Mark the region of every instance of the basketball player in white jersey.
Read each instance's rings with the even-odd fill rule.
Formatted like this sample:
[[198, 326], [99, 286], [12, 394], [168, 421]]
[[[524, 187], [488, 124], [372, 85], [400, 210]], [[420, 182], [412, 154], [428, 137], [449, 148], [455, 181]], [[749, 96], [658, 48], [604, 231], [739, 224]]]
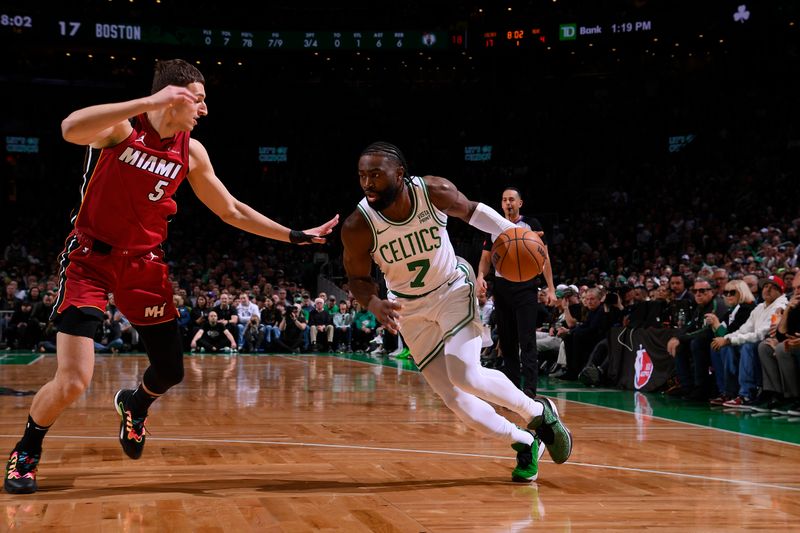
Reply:
[[[344, 262], [352, 293], [389, 331], [402, 333], [416, 363], [426, 380], [449, 408], [469, 427], [508, 441], [517, 453], [517, 464], [511, 479], [521, 482], [535, 480], [538, 475], [539, 444], [535, 437], [541, 439], [555, 463], [565, 463], [572, 450], [572, 436], [560, 420], [555, 404], [546, 397], [529, 398], [500, 372], [480, 366], [481, 326], [478, 314], [474, 274], [466, 262], [456, 257], [446, 229], [447, 216], [456, 216], [482, 231], [494, 234], [513, 227], [512, 223], [484, 204], [470, 201], [448, 180], [433, 176], [418, 177], [410, 175], [403, 155], [395, 145], [379, 142], [371, 145], [362, 152], [358, 165], [360, 184], [366, 195], [343, 225]], [[524, 419], [527, 429], [522, 429], [495, 412], [488, 401], [514, 411]], [[384, 273], [388, 292], [387, 299], [381, 299], [370, 270], [373, 260]]]

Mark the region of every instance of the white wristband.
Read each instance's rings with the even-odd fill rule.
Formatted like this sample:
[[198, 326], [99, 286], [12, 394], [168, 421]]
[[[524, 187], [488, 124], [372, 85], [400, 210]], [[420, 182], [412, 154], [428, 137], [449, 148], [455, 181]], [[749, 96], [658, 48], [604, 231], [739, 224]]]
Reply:
[[503, 217], [493, 209], [482, 203], [478, 203], [469, 221], [469, 224], [486, 233], [491, 234], [494, 240], [500, 233], [506, 230], [515, 227], [515, 224]]

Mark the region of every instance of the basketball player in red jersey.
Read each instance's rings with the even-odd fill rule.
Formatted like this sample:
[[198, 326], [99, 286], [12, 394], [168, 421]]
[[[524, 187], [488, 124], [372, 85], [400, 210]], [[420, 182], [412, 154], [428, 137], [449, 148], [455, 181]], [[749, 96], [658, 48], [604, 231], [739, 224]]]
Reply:
[[199, 118], [208, 114], [203, 76], [195, 67], [179, 59], [157, 63], [151, 96], [128, 101], [94, 106], [75, 111], [62, 122], [63, 138], [69, 142], [88, 146], [81, 204], [62, 254], [58, 297], [53, 311], [59, 330], [57, 338], [57, 369], [54, 379], [44, 385], [34, 397], [24, 435], [10, 455], [3, 484], [9, 493], [31, 493], [37, 490], [36, 475], [44, 436], [61, 412], [82, 394], [92, 378], [94, 362], [93, 336], [103, 316], [109, 292], [113, 292], [119, 309], [136, 327], [144, 343], [150, 364], [136, 390], [119, 390], [114, 405], [121, 417], [119, 440], [126, 455], [137, 460], [141, 455], [145, 440], [145, 424], [149, 405], [183, 378], [183, 353], [167, 266], [160, 245], [167, 237], [167, 218], [178, 211], [173, 195], [186, 177], [197, 197], [225, 222], [250, 233], [290, 243], [322, 243], [338, 221], [338, 215], [321, 226], [304, 231], [291, 230], [266, 217], [233, 197], [215, 174], [205, 147], [189, 135]]

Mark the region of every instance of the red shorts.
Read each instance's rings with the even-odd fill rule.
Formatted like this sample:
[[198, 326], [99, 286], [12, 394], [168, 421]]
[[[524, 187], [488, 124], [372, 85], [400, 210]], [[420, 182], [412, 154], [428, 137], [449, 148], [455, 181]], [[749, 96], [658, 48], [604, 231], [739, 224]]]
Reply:
[[168, 266], [163, 260], [163, 251], [158, 247], [143, 254], [129, 255], [127, 250], [112, 248], [78, 232], [73, 232], [68, 238], [59, 260], [61, 266], [58, 293], [54, 308], [54, 314], [61, 314], [71, 306], [100, 317], [104, 316], [108, 299], [108, 293], [113, 293], [116, 305], [122, 314], [134, 325], [152, 325], [167, 322], [179, 316], [173, 302], [173, 291], [168, 272]]

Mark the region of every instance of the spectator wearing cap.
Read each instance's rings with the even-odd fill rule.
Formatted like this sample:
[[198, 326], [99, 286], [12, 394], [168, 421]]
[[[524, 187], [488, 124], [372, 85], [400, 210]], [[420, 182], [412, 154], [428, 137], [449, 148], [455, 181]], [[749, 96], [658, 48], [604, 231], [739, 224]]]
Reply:
[[763, 392], [759, 403], [751, 407], [757, 411], [771, 411], [782, 414], [800, 416], [800, 291], [800, 277], [793, 277], [793, 293], [778, 324], [775, 338], [769, 337], [760, 344], [758, 349], [759, 361], [761, 365], [763, 381]]
[[303, 292], [300, 298], [295, 297], [294, 302], [300, 304], [302, 309], [308, 319], [308, 315], [314, 308], [314, 302], [311, 298], [309, 292]]
[[[279, 325], [281, 333], [279, 338], [272, 341], [277, 349], [283, 350], [294, 353], [298, 353], [303, 342], [304, 337], [303, 332], [309, 329], [305, 317], [299, 305], [293, 304], [286, 308]], [[278, 309], [283, 307], [279, 301]]]
[[[757, 305], [743, 325], [736, 331], [714, 339], [712, 343], [712, 349], [719, 350], [726, 346], [732, 346], [733, 350], [727, 351], [723, 362], [726, 373], [738, 372], [739, 391], [736, 397], [724, 403], [726, 407], [749, 409], [757, 401], [756, 394], [762, 383], [760, 362], [758, 354], [758, 347], [761, 341], [775, 334], [781, 316], [788, 303], [784, 293], [785, 287], [782, 279], [776, 276], [770, 276], [760, 282], [763, 301]], [[738, 354], [738, 365], [736, 360]]]
[[[572, 317], [580, 316], [581, 308], [578, 292], [563, 284], [556, 287], [556, 293], [557, 299], [555, 312], [557, 316], [548, 332], [537, 332], [536, 340], [537, 344], [537, 352], [543, 354], [543, 358], [549, 362], [545, 369], [548, 374], [555, 378], [565, 377], [567, 361], [562, 339], [569, 333], [570, 329], [577, 325], [577, 320]], [[554, 351], [558, 355], [550, 356]]]

